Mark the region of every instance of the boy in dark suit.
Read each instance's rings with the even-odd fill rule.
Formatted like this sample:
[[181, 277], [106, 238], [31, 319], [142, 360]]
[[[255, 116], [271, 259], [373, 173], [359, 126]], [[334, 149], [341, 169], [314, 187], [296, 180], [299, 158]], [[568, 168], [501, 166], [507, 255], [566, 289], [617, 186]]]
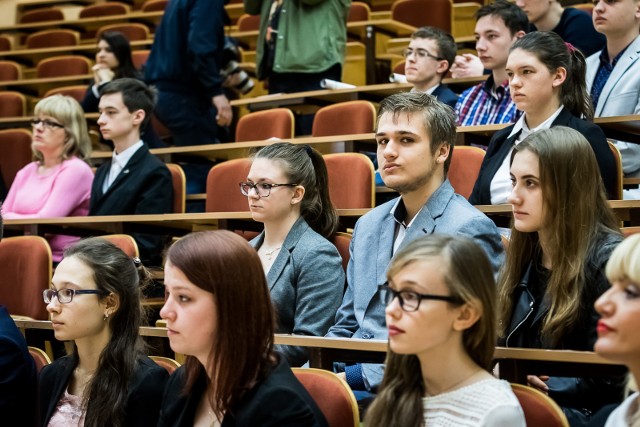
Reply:
[[[140, 129], [145, 127], [150, 119], [154, 106], [154, 92], [138, 79], [123, 78], [112, 81], [102, 89], [99, 105], [100, 116], [97, 122], [103, 137], [112, 141], [115, 147], [112, 158], [97, 169], [91, 192], [90, 215], [129, 215], [170, 213], [172, 208], [172, 182], [170, 172], [163, 162], [151, 154], [140, 138]], [[137, 233], [133, 235], [139, 246], [141, 258], [146, 264], [159, 265], [161, 261], [162, 239], [156, 236], [141, 235]]]

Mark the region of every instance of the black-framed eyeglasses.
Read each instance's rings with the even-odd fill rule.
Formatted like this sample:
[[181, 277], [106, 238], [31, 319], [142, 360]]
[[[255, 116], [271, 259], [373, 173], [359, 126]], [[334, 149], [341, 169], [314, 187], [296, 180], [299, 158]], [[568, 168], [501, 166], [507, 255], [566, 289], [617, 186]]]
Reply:
[[415, 50], [411, 48], [408, 48], [403, 51], [403, 54], [404, 58], [408, 58], [410, 56], [415, 53], [415, 54], [418, 59], [431, 58], [435, 60], [444, 60], [444, 58], [439, 57], [432, 54], [428, 51], [424, 49], [420, 48], [415, 49]]
[[81, 290], [69, 289], [63, 288], [58, 290], [52, 289], [48, 289], [43, 291], [43, 296], [44, 302], [48, 304], [52, 301], [54, 296], [58, 298], [59, 303], [64, 304], [70, 303], [73, 299], [74, 295], [89, 294], [97, 294], [103, 296], [110, 294], [107, 291], [94, 289], [90, 290]]
[[435, 300], [444, 301], [459, 305], [464, 303], [460, 298], [454, 296], [450, 296], [426, 294], [422, 294], [412, 291], [407, 290], [397, 291], [391, 288], [386, 281], [386, 283], [378, 286], [381, 299], [385, 306], [388, 306], [397, 296], [401, 309], [407, 312], [417, 311], [422, 300]]
[[31, 120], [31, 126], [34, 127], [39, 126], [37, 125], [42, 124], [45, 129], [51, 130], [57, 128], [64, 128], [64, 125], [61, 124], [48, 119], [43, 119], [35, 118]]
[[256, 191], [257, 195], [262, 198], [268, 197], [271, 193], [271, 189], [275, 187], [283, 187], [281, 186], [294, 187], [298, 185], [298, 184], [289, 183], [285, 184], [261, 183], [241, 182], [240, 184], [239, 182], [241, 193], [246, 196], [249, 196], [252, 189]]

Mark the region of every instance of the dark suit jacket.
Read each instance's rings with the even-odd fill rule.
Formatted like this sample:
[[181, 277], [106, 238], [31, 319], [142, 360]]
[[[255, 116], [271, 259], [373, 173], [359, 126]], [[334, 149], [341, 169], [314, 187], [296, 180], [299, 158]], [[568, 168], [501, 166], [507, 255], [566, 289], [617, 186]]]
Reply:
[[436, 97], [439, 101], [449, 106], [455, 110], [455, 107], [459, 97], [459, 95], [455, 94], [446, 84], [441, 84], [433, 91], [432, 95]]
[[[172, 212], [172, 205], [173, 191], [171, 175], [165, 164], [149, 152], [144, 144], [131, 158], [125, 167], [104, 194], [102, 190], [104, 182], [107, 178], [111, 167], [111, 160], [107, 161], [98, 168], [92, 186], [89, 216], [106, 215], [163, 214]], [[162, 248], [162, 241], [158, 238], [134, 234], [139, 247], [142, 259], [147, 263], [159, 259]]]
[[33, 358], [29, 354], [26, 341], [11, 318], [5, 307], [0, 305], [0, 424], [9, 427], [35, 426], [35, 414], [33, 410], [36, 400], [36, 369]]
[[[162, 395], [168, 376], [168, 372], [147, 357], [143, 356], [138, 358], [138, 362], [132, 378], [130, 379], [126, 405], [125, 421], [124, 425], [128, 427], [151, 426], [155, 427], [158, 420]], [[46, 426], [54, 413], [58, 403], [67, 387], [76, 366], [73, 362], [72, 356], [66, 356], [57, 360], [43, 369], [39, 375], [38, 402], [39, 425]], [[106, 426], [109, 420], [104, 420]]]
[[[616, 193], [616, 163], [603, 132], [598, 126], [593, 123], [577, 118], [564, 107], [551, 126], [564, 126], [572, 128], [580, 132], [587, 140], [594, 151], [605, 187], [609, 197]], [[491, 140], [481, 166], [479, 174], [469, 201], [473, 205], [486, 205], [491, 204], [490, 183], [516, 140], [517, 135], [507, 138], [514, 128], [514, 124], [495, 133]]]
[[[282, 358], [265, 379], [253, 387], [241, 400], [233, 411], [225, 414], [221, 427], [245, 426], [250, 427], [259, 426], [264, 427], [271, 426], [286, 427], [327, 426], [326, 420], [314, 401], [303, 386], [295, 377], [287, 363]], [[198, 379], [190, 391], [186, 395], [182, 393], [186, 376], [184, 366], [177, 369], [168, 381], [162, 403], [162, 407], [158, 427], [193, 427], [196, 409], [207, 387], [207, 382], [204, 376]]]

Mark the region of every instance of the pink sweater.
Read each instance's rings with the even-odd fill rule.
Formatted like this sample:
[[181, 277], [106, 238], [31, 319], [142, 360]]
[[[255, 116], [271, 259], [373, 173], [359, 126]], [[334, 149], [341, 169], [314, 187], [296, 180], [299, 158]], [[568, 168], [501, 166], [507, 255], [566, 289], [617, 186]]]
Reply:
[[[8, 219], [61, 217], [72, 216], [87, 216], [89, 209], [89, 203], [91, 188], [94, 176], [89, 165], [76, 157], [72, 157], [44, 175], [38, 175], [38, 162], [32, 162], [18, 172], [3, 204], [3, 218]], [[54, 261], [59, 262], [62, 258], [62, 250], [79, 239], [75, 237], [60, 235], [47, 235], [51, 247]]]

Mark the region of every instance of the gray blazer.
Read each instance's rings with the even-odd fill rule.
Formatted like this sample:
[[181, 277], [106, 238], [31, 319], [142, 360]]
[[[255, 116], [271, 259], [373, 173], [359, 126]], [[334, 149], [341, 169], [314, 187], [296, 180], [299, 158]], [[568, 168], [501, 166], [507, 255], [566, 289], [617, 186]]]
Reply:
[[[601, 117], [640, 114], [640, 36], [638, 36], [626, 50], [614, 67], [610, 76], [602, 90], [595, 112], [595, 117]], [[614, 142], [622, 154], [623, 169], [626, 175], [640, 176], [640, 145], [621, 141]], [[587, 87], [590, 92], [600, 64], [599, 58], [601, 50], [587, 58], [587, 70], [586, 77]]]
[[[350, 246], [350, 259], [347, 270], [347, 289], [337, 314], [335, 324], [330, 329], [326, 336], [338, 337], [387, 340], [388, 336], [385, 319], [385, 308], [378, 294], [377, 286], [386, 282], [386, 273], [392, 254], [396, 222], [391, 212], [397, 198], [374, 209], [361, 218], [356, 224]], [[480, 211], [475, 208], [462, 196], [455, 194], [450, 182], [446, 180], [429, 199], [408, 229], [399, 250], [417, 238], [434, 233], [466, 235], [474, 239], [486, 252], [496, 274], [503, 262], [504, 254], [500, 235], [494, 223]], [[365, 383], [370, 389], [377, 387], [382, 380], [383, 365], [362, 364], [362, 372]]]
[[[341, 258], [335, 246], [312, 229], [303, 218], [299, 218], [288, 233], [283, 245], [267, 275], [271, 296], [277, 315], [277, 332], [298, 335], [323, 336], [333, 323], [334, 317], [342, 299], [345, 282], [345, 277]], [[305, 348], [290, 346], [276, 346], [276, 350], [285, 356], [291, 366], [300, 366], [308, 360], [308, 352]], [[264, 231], [249, 243], [258, 250], [264, 241]]]

